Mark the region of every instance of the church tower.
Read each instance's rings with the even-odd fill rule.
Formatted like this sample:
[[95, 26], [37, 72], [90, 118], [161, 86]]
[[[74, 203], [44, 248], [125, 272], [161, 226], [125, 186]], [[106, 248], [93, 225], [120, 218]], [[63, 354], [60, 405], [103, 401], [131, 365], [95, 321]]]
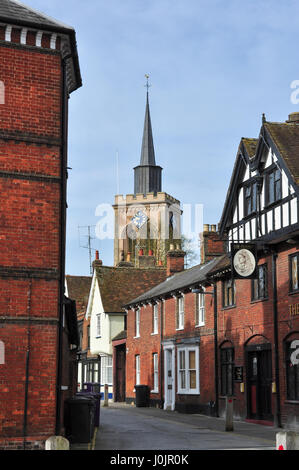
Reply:
[[162, 190], [162, 168], [156, 164], [153, 136], [149, 104], [148, 81], [147, 83], [146, 106], [141, 153], [140, 164], [134, 168], [134, 194], [122, 195], [116, 195], [114, 208], [115, 214], [114, 259], [115, 266], [125, 264], [129, 262], [136, 267], [143, 267], [166, 266], [166, 255], [171, 245], [180, 250], [181, 236], [181, 210], [179, 201]]

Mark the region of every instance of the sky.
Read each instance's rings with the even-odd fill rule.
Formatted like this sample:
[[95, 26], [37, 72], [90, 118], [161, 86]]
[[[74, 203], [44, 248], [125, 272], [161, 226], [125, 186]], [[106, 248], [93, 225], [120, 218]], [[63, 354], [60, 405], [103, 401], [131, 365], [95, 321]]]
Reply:
[[291, 102], [292, 82], [299, 79], [298, 45], [299, 41], [299, 2], [292, 0], [285, 2], [277, 0], [165, 0], [50, 0], [24, 0], [28, 5], [74, 27], [76, 31], [83, 86], [71, 95], [69, 117], [69, 163], [67, 230], [67, 248], [66, 273], [74, 275], [90, 275], [89, 253], [87, 247], [87, 227], [91, 226], [92, 248], [99, 250], [104, 265], [113, 265], [113, 240], [101, 240], [96, 236], [95, 227], [100, 219], [95, 210], [101, 204], [113, 204], [115, 193], [132, 194], [134, 187], [133, 167], [139, 164], [146, 102], [145, 73], [150, 75], [150, 105], [156, 160], [157, 164], [163, 167], [163, 190], [193, 209], [197, 203], [203, 205], [203, 224], [218, 224], [220, 219], [239, 143], [242, 137], [258, 138], [264, 112], [268, 121], [285, 122], [291, 112], [299, 111], [298, 104]]

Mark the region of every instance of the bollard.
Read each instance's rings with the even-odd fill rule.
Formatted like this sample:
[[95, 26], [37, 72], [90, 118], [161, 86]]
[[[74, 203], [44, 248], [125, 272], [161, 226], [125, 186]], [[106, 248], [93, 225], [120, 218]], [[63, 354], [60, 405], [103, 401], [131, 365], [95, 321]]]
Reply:
[[108, 407], [108, 386], [106, 383], [104, 386], [104, 401], [103, 405], [104, 407]]
[[49, 438], [48, 438], [45, 443], [45, 450], [55, 450], [53, 451], [60, 450], [70, 450], [70, 448], [69, 441], [65, 438], [61, 436], [53, 436]]
[[277, 433], [276, 434], [276, 450], [299, 450], [299, 434], [295, 432], [289, 431], [282, 431]]
[[231, 432], [232, 430], [233, 432], [233, 397], [227, 396], [226, 399], [226, 418], [225, 431]]

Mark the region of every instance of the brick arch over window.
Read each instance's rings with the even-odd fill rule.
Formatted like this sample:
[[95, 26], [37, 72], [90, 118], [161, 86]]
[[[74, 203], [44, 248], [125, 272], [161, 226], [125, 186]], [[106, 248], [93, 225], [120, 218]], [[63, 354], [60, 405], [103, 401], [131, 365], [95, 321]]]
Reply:
[[5, 103], [5, 87], [4, 82], [0, 80], [0, 105], [6, 104]]
[[265, 336], [260, 334], [256, 334], [248, 338], [244, 344], [244, 347], [256, 345], [268, 343], [271, 344], [271, 341]]

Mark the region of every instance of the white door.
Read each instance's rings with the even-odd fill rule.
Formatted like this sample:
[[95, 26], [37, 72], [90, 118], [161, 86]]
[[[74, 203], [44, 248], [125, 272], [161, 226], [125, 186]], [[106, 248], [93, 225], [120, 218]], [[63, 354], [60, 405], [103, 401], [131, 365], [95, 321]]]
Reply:
[[165, 383], [164, 392], [165, 400], [164, 405], [164, 409], [169, 409], [174, 410], [175, 404], [175, 391], [174, 368], [174, 348], [169, 349], [165, 349], [165, 356], [164, 354], [165, 362], [165, 378], [164, 385]]

